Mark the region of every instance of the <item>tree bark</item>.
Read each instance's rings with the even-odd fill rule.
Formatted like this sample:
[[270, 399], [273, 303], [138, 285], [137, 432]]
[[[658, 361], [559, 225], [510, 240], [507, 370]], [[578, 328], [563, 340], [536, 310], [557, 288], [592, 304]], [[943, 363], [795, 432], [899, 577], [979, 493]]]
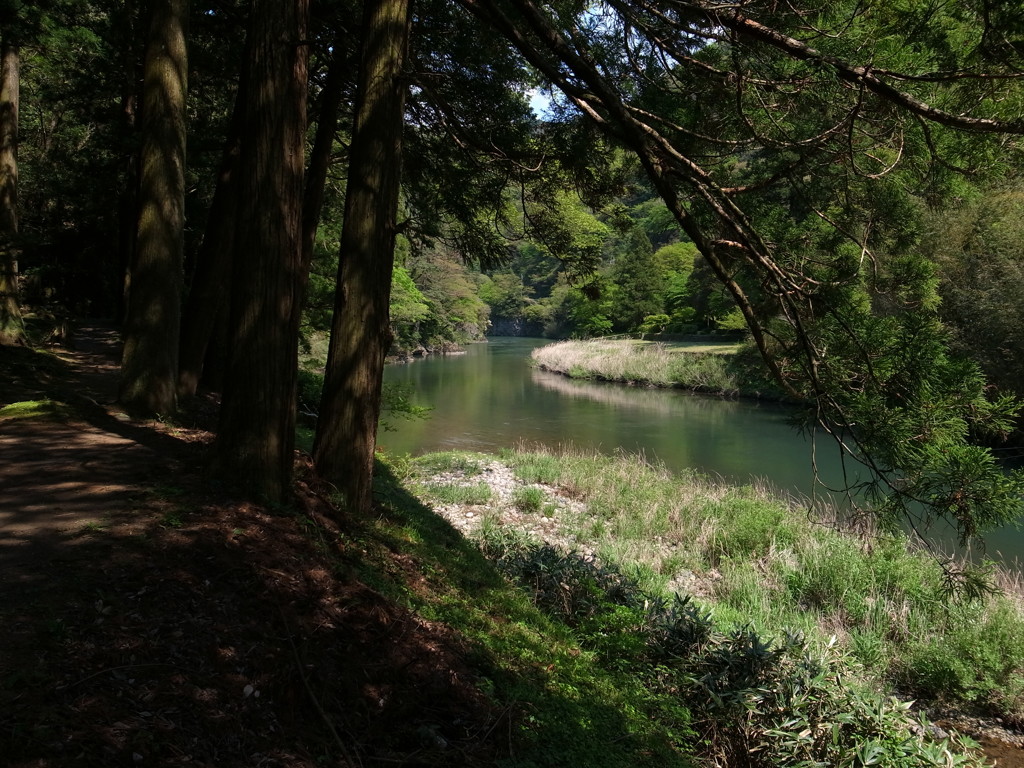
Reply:
[[115, 316], [121, 322], [127, 322], [129, 278], [136, 247], [138, 228], [139, 159], [138, 150], [134, 148], [138, 114], [139, 90], [138, 42], [136, 33], [138, 12], [136, 0], [126, 0], [115, 17], [116, 23], [115, 28], [119, 30], [118, 43], [121, 50], [123, 73], [121, 101], [120, 105], [122, 141], [126, 149], [123, 159], [123, 183], [117, 196], [118, 206], [118, 269], [122, 279], [121, 289], [118, 294]]
[[298, 302], [302, 260], [301, 219], [308, 66], [308, 0], [254, 0], [245, 123], [239, 179], [239, 203], [230, 326], [232, 353], [225, 381], [217, 446], [219, 472], [254, 498], [278, 502], [288, 497], [294, 454], [299, 307]]
[[313, 256], [317, 231], [322, 210], [327, 176], [338, 125], [338, 112], [343, 94], [345, 54], [340, 36], [335, 40], [333, 53], [322, 94], [316, 133], [307, 171], [305, 192], [303, 204], [303, 283], [300, 296], [304, 301], [306, 285]]
[[217, 321], [226, 301], [230, 302], [232, 264], [233, 260], [238, 204], [238, 175], [245, 114], [245, 76], [240, 81], [226, 145], [222, 158], [206, 229], [197, 259], [197, 264], [182, 321], [177, 393], [179, 399], [195, 395], [203, 374], [204, 361]]
[[17, 148], [18, 140], [19, 84], [20, 57], [18, 45], [9, 39], [9, 35], [5, 31], [0, 48], [0, 344], [16, 344], [24, 342], [24, 325], [20, 309], [16, 239], [18, 230], [17, 204], [18, 182]]
[[187, 59], [185, 33], [189, 0], [158, 0], [152, 4], [143, 76], [142, 137], [138, 234], [131, 274], [123, 356], [120, 401], [128, 410], [146, 415], [167, 414], [175, 411], [184, 230], [185, 104], [187, 81]]
[[362, 63], [357, 88], [356, 109], [350, 157], [336, 301], [322, 400], [314, 446], [314, 459], [319, 473], [337, 487], [351, 511], [368, 514], [372, 503], [372, 475], [384, 358], [391, 341], [388, 307], [393, 266], [399, 193], [405, 87], [402, 78], [411, 18], [409, 0], [367, 1], [364, 6]]

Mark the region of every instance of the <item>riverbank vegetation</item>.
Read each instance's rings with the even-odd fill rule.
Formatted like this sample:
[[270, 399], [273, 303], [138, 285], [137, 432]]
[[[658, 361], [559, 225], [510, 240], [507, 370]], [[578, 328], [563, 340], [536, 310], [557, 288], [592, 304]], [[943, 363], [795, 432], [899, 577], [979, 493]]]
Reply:
[[574, 378], [593, 379], [654, 387], [681, 388], [703, 393], [733, 396], [778, 398], [778, 390], [769, 380], [764, 369], [753, 350], [743, 348], [740, 343], [704, 342], [662, 342], [631, 339], [590, 339], [558, 342], [535, 349], [531, 354], [532, 364], [543, 370], [558, 373]]
[[929, 765], [909, 727], [907, 711], [884, 697], [895, 691], [937, 708], [979, 712], [1011, 723], [1024, 724], [1024, 650], [1015, 639], [1024, 634], [1024, 592], [1018, 576], [996, 572], [1003, 594], [986, 600], [957, 600], [950, 594], [947, 569], [957, 566], [915, 549], [905, 537], [856, 531], [829, 509], [807, 509], [757, 488], [732, 488], [696, 475], [674, 476], [637, 458], [514, 450], [499, 459], [473, 454], [434, 454], [399, 465], [419, 494], [470, 536], [489, 559], [573, 636], [592, 660], [645, 692], [658, 722], [689, 723], [716, 758], [729, 765], [730, 750], [749, 749], [775, 766], [810, 758], [831, 765], [852, 764], [857, 750], [876, 750], [881, 765]]

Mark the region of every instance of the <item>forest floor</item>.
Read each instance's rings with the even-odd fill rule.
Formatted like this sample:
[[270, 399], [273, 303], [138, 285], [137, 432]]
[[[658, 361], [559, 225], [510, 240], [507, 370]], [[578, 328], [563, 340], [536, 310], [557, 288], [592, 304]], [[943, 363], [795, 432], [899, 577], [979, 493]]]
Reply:
[[[97, 325], [77, 329], [71, 348], [45, 352], [0, 347], [0, 406], [34, 400], [44, 417], [0, 419], [0, 765], [13, 766], [203, 765], [207, 766], [418, 765], [493, 765], [495, 749], [490, 738], [501, 718], [473, 684], [462, 641], [442, 625], [424, 621], [338, 568], [363, 556], [363, 551], [344, 552], [337, 541], [359, 542], [357, 525], [346, 528], [325, 496], [300, 479], [295, 503], [285, 514], [241, 502], [206, 480], [214, 405], [200, 401], [171, 423], [130, 420], [115, 407], [119, 342], [113, 326]], [[411, 569], [396, 556], [385, 568]]]

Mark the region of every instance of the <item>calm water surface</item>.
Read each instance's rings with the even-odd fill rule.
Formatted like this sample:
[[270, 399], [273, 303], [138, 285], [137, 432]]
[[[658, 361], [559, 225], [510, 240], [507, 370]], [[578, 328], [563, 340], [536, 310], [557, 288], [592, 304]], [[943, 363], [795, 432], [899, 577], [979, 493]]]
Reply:
[[[817, 463], [819, 477], [834, 488], [842, 486], [843, 470], [837, 449], [826, 436], [813, 441], [793, 428], [784, 409], [776, 405], [697, 396], [680, 391], [645, 389], [605, 383], [580, 381], [530, 368], [529, 352], [549, 340], [494, 337], [489, 343], [471, 345], [465, 355], [428, 358], [385, 368], [385, 381], [412, 386], [414, 403], [434, 408], [427, 420], [390, 420], [396, 429], [379, 433], [378, 441], [388, 452], [417, 454], [437, 450], [472, 450], [492, 452], [521, 444], [552, 447], [573, 446], [609, 454], [621, 451], [640, 453], [676, 471], [692, 468], [738, 484], [761, 482], [799, 496], [822, 495], [822, 487], [815, 489], [812, 459]], [[1024, 559], [1024, 536], [1013, 528], [989, 537], [989, 554], [998, 549], [1006, 559]]]

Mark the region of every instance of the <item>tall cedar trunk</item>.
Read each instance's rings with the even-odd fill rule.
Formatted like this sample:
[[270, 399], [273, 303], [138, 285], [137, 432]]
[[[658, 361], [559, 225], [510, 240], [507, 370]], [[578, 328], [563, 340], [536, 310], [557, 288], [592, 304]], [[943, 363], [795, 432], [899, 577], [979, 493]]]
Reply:
[[225, 382], [217, 444], [219, 471], [254, 497], [275, 501], [284, 500], [289, 492], [294, 449], [299, 309], [297, 295], [300, 287], [302, 258], [301, 219], [308, 56], [306, 37], [309, 0], [254, 0], [246, 111], [239, 179], [238, 217], [230, 326], [232, 353]]
[[[116, 317], [123, 322], [127, 320], [129, 280], [138, 232], [138, 190], [139, 184], [138, 161], [138, 151], [133, 149], [125, 152], [122, 161], [123, 182], [118, 195], [118, 269], [123, 278], [122, 288], [117, 297]], [[122, 58], [123, 76], [120, 110], [121, 114], [120, 126], [123, 133], [123, 143], [125, 147], [133, 146], [137, 123], [139, 92], [138, 83], [139, 79], [136, 30], [137, 4], [134, 0], [126, 0], [116, 16], [116, 28], [120, 30], [119, 43]]]
[[344, 48], [340, 37], [334, 41], [334, 49], [322, 94], [315, 138], [307, 171], [305, 194], [303, 204], [303, 288], [301, 296], [305, 297], [305, 284], [313, 257], [316, 236], [322, 210], [327, 176], [338, 125], [338, 113], [343, 93], [345, 61]]
[[131, 411], [143, 414], [165, 414], [175, 411], [184, 225], [185, 107], [187, 72], [185, 31], [188, 9], [188, 0], [155, 0], [151, 8], [143, 78], [142, 141], [140, 160], [139, 218], [136, 250], [131, 271], [122, 368], [120, 402]]
[[19, 49], [5, 30], [0, 48], [0, 344], [17, 344], [24, 340], [24, 328], [20, 308], [17, 279], [18, 274], [16, 240], [18, 228], [17, 203], [18, 170], [17, 161], [19, 94]]
[[197, 265], [182, 322], [177, 392], [179, 398], [195, 395], [203, 373], [203, 364], [218, 318], [230, 296], [232, 267], [238, 203], [238, 188], [237, 179], [245, 112], [245, 76], [240, 82], [214, 195], [202, 244], [197, 257]]
[[371, 508], [372, 474], [384, 359], [391, 341], [389, 310], [399, 192], [405, 86], [401, 78], [410, 25], [410, 0], [368, 0], [364, 5], [362, 67], [359, 75], [339, 267], [338, 286], [324, 388], [314, 446], [314, 460], [321, 475], [337, 487], [351, 510], [366, 513]]

